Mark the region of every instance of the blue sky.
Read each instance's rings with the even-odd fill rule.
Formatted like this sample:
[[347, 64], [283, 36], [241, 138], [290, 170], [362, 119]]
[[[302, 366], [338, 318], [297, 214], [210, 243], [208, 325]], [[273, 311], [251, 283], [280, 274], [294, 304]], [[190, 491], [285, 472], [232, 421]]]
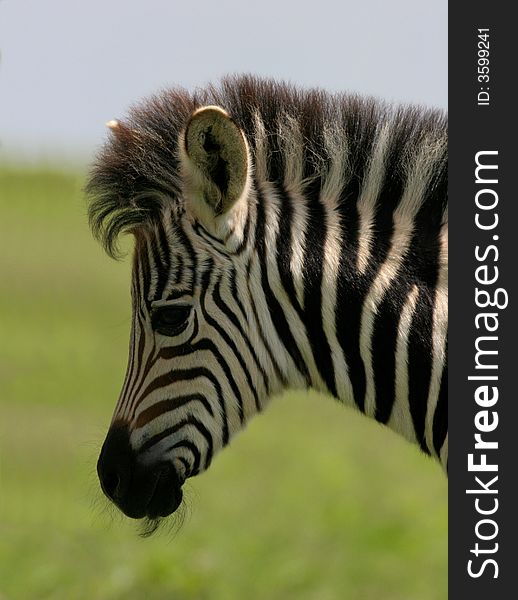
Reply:
[[64, 157], [87, 160], [105, 135], [104, 122], [124, 114], [130, 104], [161, 88], [177, 84], [190, 88], [217, 79], [225, 73], [248, 72], [284, 78], [305, 85], [316, 85], [332, 90], [348, 90], [376, 95], [392, 100], [447, 107], [447, 1], [367, 0], [360, 2], [321, 0], [263, 0], [251, 4], [240, 0], [199, 0], [195, 2], [166, 0], [0, 0], [0, 159]]

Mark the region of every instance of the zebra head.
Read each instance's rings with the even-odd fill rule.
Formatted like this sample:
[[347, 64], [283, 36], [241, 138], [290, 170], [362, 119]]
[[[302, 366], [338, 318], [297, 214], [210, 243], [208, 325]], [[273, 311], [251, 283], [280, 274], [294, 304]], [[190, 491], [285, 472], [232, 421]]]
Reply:
[[[175, 512], [182, 500], [182, 485], [186, 479], [207, 469], [215, 453], [229, 442], [232, 435], [263, 407], [268, 395], [279, 387], [279, 381], [259, 333], [258, 321], [267, 317], [261, 300], [254, 301], [250, 270], [254, 268], [249, 243], [254, 196], [251, 184], [251, 159], [245, 135], [224, 110], [213, 105], [195, 109], [178, 135], [177, 149], [171, 148], [169, 171], [161, 176], [159, 161], [153, 164], [155, 188], [136, 190], [128, 201], [115, 200], [107, 178], [122, 166], [147, 133], [112, 121], [111, 162], [107, 154], [100, 162], [87, 188], [97, 196], [89, 208], [94, 229], [110, 246], [110, 237], [118, 228], [132, 231], [135, 241], [132, 281], [132, 324], [127, 374], [97, 466], [103, 492], [129, 517], [155, 519]], [[124, 153], [118, 165], [113, 164], [115, 148]]]
[[182, 482], [206, 469], [215, 455], [275, 393], [287, 388], [315, 387], [385, 424], [447, 465], [447, 140], [445, 116], [438, 111], [390, 107], [372, 100], [296, 88], [244, 75], [193, 93], [173, 89], [135, 108], [124, 122], [109, 122], [112, 133], [93, 170], [87, 189], [91, 197], [89, 212], [94, 233], [114, 256], [119, 232], [131, 232], [135, 239], [132, 292], [133, 314], [128, 370], [98, 465], [102, 489], [128, 516], [156, 518], [175, 512], [182, 500]]

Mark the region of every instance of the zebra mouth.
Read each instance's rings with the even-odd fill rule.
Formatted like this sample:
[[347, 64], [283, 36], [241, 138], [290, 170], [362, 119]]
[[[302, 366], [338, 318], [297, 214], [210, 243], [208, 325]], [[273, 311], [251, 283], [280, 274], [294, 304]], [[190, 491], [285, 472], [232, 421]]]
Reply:
[[109, 432], [102, 449], [97, 466], [101, 487], [105, 495], [127, 516], [134, 519], [146, 518], [155, 519], [168, 516], [177, 510], [183, 499], [182, 487], [183, 481], [179, 476], [172, 464], [164, 462], [152, 464], [142, 462], [129, 444], [129, 433], [126, 427], [118, 425], [112, 428]]
[[182, 502], [183, 494], [181, 486], [175, 471], [172, 467], [166, 466], [160, 470], [150, 499], [146, 507], [144, 516], [153, 519], [169, 516], [176, 511]]
[[154, 469], [141, 465], [136, 460], [136, 466], [131, 483], [124, 493], [114, 493], [110, 495], [104, 490], [106, 494], [126, 516], [135, 519], [147, 518], [156, 519], [169, 516], [176, 511], [182, 502], [183, 494], [180, 481], [173, 467], [169, 465], [163, 465], [158, 468]]

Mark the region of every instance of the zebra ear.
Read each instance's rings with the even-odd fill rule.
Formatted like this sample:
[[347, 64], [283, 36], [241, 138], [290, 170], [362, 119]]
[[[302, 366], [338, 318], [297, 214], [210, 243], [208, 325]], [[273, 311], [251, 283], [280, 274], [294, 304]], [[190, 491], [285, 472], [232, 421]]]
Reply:
[[247, 145], [242, 131], [224, 110], [216, 106], [206, 106], [195, 111], [192, 115], [185, 131], [184, 142], [183, 171], [188, 190], [193, 194], [195, 199], [201, 197], [216, 216], [227, 212], [243, 194], [247, 183], [249, 164]]

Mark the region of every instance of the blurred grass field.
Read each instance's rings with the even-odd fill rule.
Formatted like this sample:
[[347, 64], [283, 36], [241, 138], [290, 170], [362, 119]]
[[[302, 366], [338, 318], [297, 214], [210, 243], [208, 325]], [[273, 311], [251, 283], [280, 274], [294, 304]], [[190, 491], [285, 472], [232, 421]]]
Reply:
[[176, 536], [165, 530], [146, 540], [138, 536], [138, 524], [114, 514], [101, 498], [95, 475], [96, 459], [121, 385], [126, 364], [129, 326], [129, 264], [109, 260], [91, 238], [86, 223], [81, 174], [63, 174], [44, 169], [19, 169], [3, 166], [0, 175], [0, 600], [50, 599], [127, 600], [197, 599], [218, 600], [264, 599], [441, 600], [447, 597], [447, 483], [439, 467], [392, 433], [327, 398], [312, 394], [293, 394], [277, 399], [215, 460], [210, 470], [187, 485], [187, 519]]

